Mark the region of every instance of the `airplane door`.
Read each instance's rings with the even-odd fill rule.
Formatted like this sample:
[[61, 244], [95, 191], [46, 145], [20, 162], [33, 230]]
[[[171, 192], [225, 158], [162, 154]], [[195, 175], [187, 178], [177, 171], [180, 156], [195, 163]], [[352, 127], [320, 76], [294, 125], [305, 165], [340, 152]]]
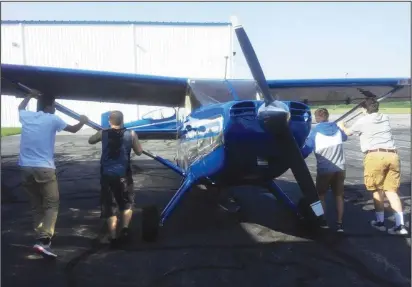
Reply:
[[177, 114], [177, 144], [178, 146], [176, 156], [176, 162], [178, 166], [182, 168], [186, 171], [188, 167], [193, 160], [193, 157], [196, 157], [197, 149], [197, 140], [191, 139], [189, 138], [193, 137], [193, 132], [189, 131], [190, 129], [190, 122], [191, 106], [190, 95], [188, 94], [185, 98], [185, 104], [184, 108], [179, 108]]

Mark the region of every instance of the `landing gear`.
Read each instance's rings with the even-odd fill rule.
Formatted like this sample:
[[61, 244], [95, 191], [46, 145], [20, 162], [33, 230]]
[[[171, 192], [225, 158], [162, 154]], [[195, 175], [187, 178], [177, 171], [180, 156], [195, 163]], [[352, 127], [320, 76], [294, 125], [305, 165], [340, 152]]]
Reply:
[[153, 242], [157, 239], [159, 231], [159, 224], [160, 218], [158, 210], [156, 206], [147, 206], [142, 209], [142, 226], [141, 224], [142, 239], [146, 242]]

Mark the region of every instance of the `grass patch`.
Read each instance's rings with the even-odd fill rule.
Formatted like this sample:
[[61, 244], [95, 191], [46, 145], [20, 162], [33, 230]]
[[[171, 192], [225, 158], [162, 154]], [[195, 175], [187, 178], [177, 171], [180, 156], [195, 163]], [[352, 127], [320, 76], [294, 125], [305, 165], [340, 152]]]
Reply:
[[[380, 103], [380, 107], [379, 108], [380, 112], [388, 114], [410, 114], [411, 112], [411, 101], [404, 101], [400, 102], [384, 102]], [[313, 114], [317, 108], [322, 107], [328, 109], [330, 113], [341, 114], [342, 114], [348, 111], [356, 105], [352, 104], [349, 104], [351, 105], [333, 105], [315, 106], [311, 106], [311, 110]]]
[[13, 135], [17, 135], [21, 133], [21, 128], [17, 127], [2, 127], [1, 130], [1, 137], [3, 137]]

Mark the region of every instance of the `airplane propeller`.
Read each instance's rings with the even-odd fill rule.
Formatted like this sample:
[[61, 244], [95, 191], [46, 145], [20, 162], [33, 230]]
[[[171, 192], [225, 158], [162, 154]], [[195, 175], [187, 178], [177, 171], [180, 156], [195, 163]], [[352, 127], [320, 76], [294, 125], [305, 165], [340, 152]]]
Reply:
[[324, 213], [318, 197], [315, 185], [305, 161], [289, 127], [290, 114], [279, 101], [278, 101], [271, 95], [269, 87], [255, 52], [245, 31], [242, 25], [238, 23], [237, 18], [233, 16], [232, 22], [236, 35], [253, 77], [262, 93], [264, 98], [265, 103], [258, 109], [258, 119], [264, 129], [276, 138], [276, 142], [280, 144], [285, 153], [285, 160], [289, 162], [293, 174], [304, 196], [298, 205], [298, 209], [303, 216], [312, 223], [316, 223]]

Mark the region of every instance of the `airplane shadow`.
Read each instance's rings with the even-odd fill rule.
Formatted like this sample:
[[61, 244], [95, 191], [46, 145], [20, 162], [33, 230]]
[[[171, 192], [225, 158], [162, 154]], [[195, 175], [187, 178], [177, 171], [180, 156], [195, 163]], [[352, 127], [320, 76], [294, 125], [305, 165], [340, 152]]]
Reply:
[[[136, 211], [133, 217], [132, 225], [134, 241], [120, 250], [108, 250], [106, 245], [97, 244], [96, 239], [101, 231], [102, 223], [99, 205], [99, 162], [94, 155], [85, 156], [81, 161], [64, 162], [71, 154], [57, 154], [57, 169], [61, 199], [60, 212], [53, 245], [60, 256], [58, 261], [50, 262], [38, 259], [30, 250], [34, 235], [31, 231], [31, 215], [27, 198], [15, 178], [18, 174], [15, 163], [2, 166], [2, 181], [8, 189], [2, 191], [2, 197], [7, 192], [14, 195], [2, 202], [2, 286], [42, 286], [49, 283], [61, 286], [84, 286], [94, 284], [101, 286], [250, 286], [348, 286], [407, 286], [411, 284], [403, 279], [410, 278], [410, 267], [397, 271], [377, 263], [372, 259], [362, 259], [350, 238], [363, 236], [372, 239], [383, 235], [368, 231], [362, 226], [367, 211], [363, 208], [369, 204], [359, 197], [357, 202], [346, 201], [347, 214], [352, 214], [355, 219], [346, 225], [347, 235], [339, 236], [333, 233], [314, 234], [300, 227], [296, 218], [282, 203], [268, 196], [266, 190], [254, 187], [239, 187], [233, 191], [241, 206], [241, 211], [234, 215], [219, 209], [215, 192], [197, 187], [187, 194], [161, 231], [156, 243], [145, 243], [140, 240], [140, 207], [155, 203], [162, 210], [179, 186], [181, 178], [171, 171], [152, 160], [143, 158], [133, 162], [134, 169]], [[398, 238], [391, 238], [391, 244], [395, 244], [402, 261], [409, 261], [410, 248]], [[298, 189], [294, 182], [278, 182], [285, 191]], [[352, 233], [352, 224], [357, 226]]]

